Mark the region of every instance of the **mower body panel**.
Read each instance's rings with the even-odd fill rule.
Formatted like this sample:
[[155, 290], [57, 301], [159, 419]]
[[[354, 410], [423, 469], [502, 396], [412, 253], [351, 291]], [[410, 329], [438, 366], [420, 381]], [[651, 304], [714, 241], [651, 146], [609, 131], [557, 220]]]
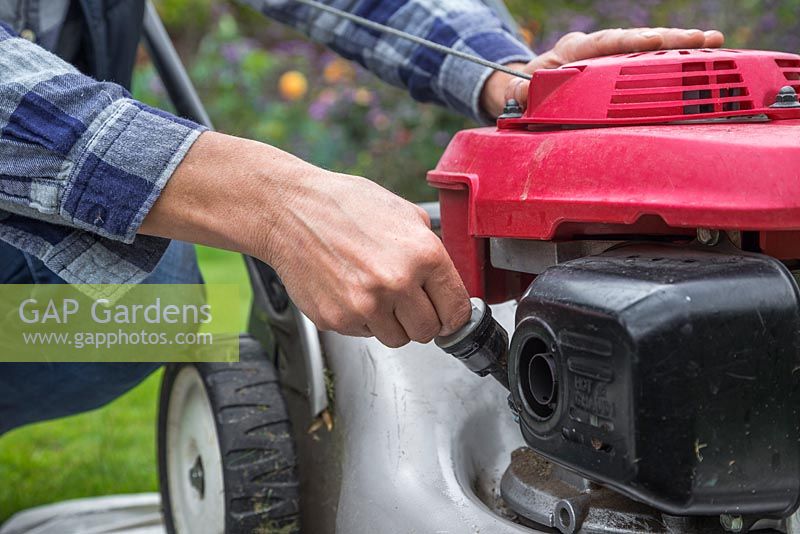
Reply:
[[[526, 132], [484, 128], [458, 132], [428, 180], [446, 195], [450, 191], [467, 191], [469, 231], [471, 235], [546, 240], [577, 235], [614, 235], [623, 225], [629, 234], [646, 233], [658, 228], [639, 219], [650, 216], [660, 220], [661, 228], [717, 228], [747, 230], [800, 230], [800, 120], [776, 122], [643, 126]], [[442, 221], [447, 224], [452, 213], [442, 211]], [[447, 203], [442, 210], [453, 208]]]
[[[527, 528], [502, 517], [493, 509], [498, 483], [513, 451], [524, 443], [506, 401], [507, 391], [495, 381], [479, 378], [433, 344], [422, 345], [414, 343], [400, 349], [388, 349], [375, 340], [346, 337], [333, 333], [320, 333], [331, 375], [334, 379], [334, 426], [330, 436], [324, 428], [316, 432], [323, 437], [318, 441], [309, 434], [307, 446], [301, 445], [310, 458], [300, 458], [311, 466], [315, 457], [330, 457], [327, 468], [336, 465], [341, 477], [330, 479], [318, 471], [312, 474], [303, 494], [312, 503], [327, 503], [334, 494], [335, 524], [325, 521], [326, 513], [315, 504], [305, 507], [302, 521], [305, 531], [319, 533], [458, 533], [535, 534], [538, 530]], [[513, 329], [515, 303], [494, 306], [494, 316], [509, 329]]]

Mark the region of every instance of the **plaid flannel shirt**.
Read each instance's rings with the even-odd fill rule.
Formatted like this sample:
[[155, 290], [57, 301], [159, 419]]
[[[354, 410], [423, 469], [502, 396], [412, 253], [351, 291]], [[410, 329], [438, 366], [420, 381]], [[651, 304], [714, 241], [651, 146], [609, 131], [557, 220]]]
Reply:
[[[138, 283], [154, 268], [168, 244], [166, 239], [137, 235], [138, 229], [165, 185], [203, 128], [193, 123], [137, 102], [120, 86], [91, 79], [37, 45], [18, 37], [10, 26], [0, 23], [0, 239], [38, 258], [69, 283], [111, 284]], [[247, 2], [267, 15], [297, 28], [348, 58], [356, 60], [388, 82], [407, 88], [415, 99], [441, 103], [480, 120], [480, 90], [492, 70], [437, 53], [395, 37], [385, 36], [290, 1], [251, 0]], [[479, 0], [328, 0], [332, 5], [429, 39], [501, 63], [530, 60], [534, 55]]]

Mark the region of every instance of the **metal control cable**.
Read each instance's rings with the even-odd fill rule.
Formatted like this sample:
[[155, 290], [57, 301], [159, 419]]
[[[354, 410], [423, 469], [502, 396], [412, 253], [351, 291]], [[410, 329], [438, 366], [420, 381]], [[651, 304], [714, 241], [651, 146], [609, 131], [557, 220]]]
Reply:
[[355, 23], [361, 26], [386, 34], [392, 35], [426, 47], [441, 53], [456, 57], [524, 79], [531, 80], [532, 76], [528, 74], [468, 53], [463, 52], [397, 29], [336, 8], [314, 0], [294, 0], [295, 2], [326, 12]]

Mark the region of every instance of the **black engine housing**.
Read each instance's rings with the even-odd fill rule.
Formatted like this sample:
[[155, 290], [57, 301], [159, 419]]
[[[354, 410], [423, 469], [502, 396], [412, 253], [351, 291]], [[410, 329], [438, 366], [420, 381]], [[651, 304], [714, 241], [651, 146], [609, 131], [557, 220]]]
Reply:
[[538, 276], [519, 303], [509, 357], [511, 401], [518, 414], [526, 443], [549, 459], [672, 515], [738, 514], [784, 517], [796, 509], [800, 495], [800, 420], [797, 413], [800, 342], [799, 291], [792, 274], [779, 262], [766, 256], [669, 245], [633, 245], [559, 265]]

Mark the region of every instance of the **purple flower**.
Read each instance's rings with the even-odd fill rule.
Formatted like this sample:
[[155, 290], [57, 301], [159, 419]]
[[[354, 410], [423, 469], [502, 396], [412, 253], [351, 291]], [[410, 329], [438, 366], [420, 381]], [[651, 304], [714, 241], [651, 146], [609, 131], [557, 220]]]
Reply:
[[439, 130], [434, 134], [433, 138], [435, 143], [439, 146], [443, 147], [447, 146], [451, 138], [451, 134], [446, 131]]
[[288, 56], [297, 56], [312, 57], [316, 56], [318, 52], [314, 45], [304, 40], [293, 39], [276, 43], [271, 49], [276, 54]]
[[367, 117], [370, 124], [375, 128], [380, 131], [386, 130], [391, 124], [391, 119], [386, 113], [379, 109], [373, 108], [368, 112]]
[[582, 14], [577, 14], [571, 18], [568, 31], [571, 32], [592, 32], [596, 27], [597, 22], [594, 17]]
[[231, 43], [225, 43], [221, 45], [221, 55], [227, 63], [234, 64], [240, 63], [247, 50], [243, 42], [233, 42]]
[[149, 91], [157, 95], [166, 95], [165, 90], [163, 84], [158, 76], [151, 76], [148, 81], [147, 86]]
[[336, 93], [330, 89], [324, 89], [311, 104], [308, 109], [308, 113], [311, 118], [318, 121], [322, 121], [327, 118], [331, 110], [338, 100]]
[[761, 18], [760, 25], [760, 29], [762, 32], [771, 33], [776, 31], [778, 27], [779, 21], [776, 13], [772, 12], [766, 12]]

